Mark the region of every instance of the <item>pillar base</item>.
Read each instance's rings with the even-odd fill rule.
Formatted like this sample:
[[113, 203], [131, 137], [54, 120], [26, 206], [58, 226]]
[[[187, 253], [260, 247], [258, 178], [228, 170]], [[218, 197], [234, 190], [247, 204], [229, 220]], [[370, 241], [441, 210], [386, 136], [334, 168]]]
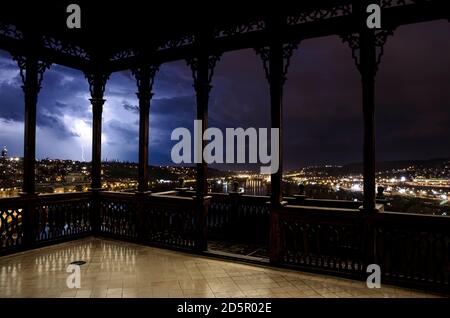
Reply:
[[37, 192], [30, 193], [24, 192], [19, 192], [19, 196], [23, 197], [27, 197], [25, 196], [30, 197], [37, 196], [41, 193]]

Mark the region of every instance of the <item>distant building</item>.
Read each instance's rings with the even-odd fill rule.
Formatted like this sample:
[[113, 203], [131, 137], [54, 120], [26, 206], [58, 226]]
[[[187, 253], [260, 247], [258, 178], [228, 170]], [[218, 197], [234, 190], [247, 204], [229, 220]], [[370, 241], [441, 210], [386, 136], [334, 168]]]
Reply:
[[86, 178], [84, 174], [80, 172], [71, 172], [73, 173], [69, 173], [65, 178], [65, 182], [70, 183], [76, 183], [85, 182], [86, 180]]
[[2, 159], [6, 159], [7, 158], [7, 154], [8, 150], [7, 151], [7, 146], [4, 146], [1, 153], [1, 157]]

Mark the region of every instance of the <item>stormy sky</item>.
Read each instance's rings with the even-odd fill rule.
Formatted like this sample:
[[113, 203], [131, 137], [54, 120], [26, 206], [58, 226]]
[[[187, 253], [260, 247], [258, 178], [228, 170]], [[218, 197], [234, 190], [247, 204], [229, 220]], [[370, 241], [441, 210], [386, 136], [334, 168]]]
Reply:
[[[388, 41], [377, 78], [376, 93], [377, 157], [378, 161], [450, 157], [450, 24], [446, 20], [400, 27]], [[284, 168], [289, 169], [318, 164], [342, 164], [362, 161], [362, 122], [360, 76], [351, 57], [350, 49], [335, 36], [303, 41], [292, 57], [284, 93]], [[39, 96], [37, 122], [37, 158], [58, 158], [91, 161], [91, 134], [92, 118], [87, 81], [81, 72], [56, 65], [44, 74], [43, 87]], [[224, 54], [215, 71], [209, 109], [209, 126], [221, 128], [231, 127], [256, 128], [270, 127], [269, 93], [260, 58], [251, 49]], [[196, 107], [191, 71], [183, 60], [162, 65], [155, 81], [150, 120], [150, 164], [171, 164], [170, 151], [175, 142], [170, 140], [172, 129], [179, 127], [192, 128]], [[103, 134], [102, 159], [138, 161], [138, 113], [135, 81], [129, 72], [120, 72], [112, 75], [107, 85], [103, 118]], [[18, 68], [7, 52], [0, 51], [0, 146], [7, 145], [10, 155], [23, 156], [23, 121], [24, 115], [23, 96]], [[222, 170], [242, 168], [238, 165], [221, 165]]]

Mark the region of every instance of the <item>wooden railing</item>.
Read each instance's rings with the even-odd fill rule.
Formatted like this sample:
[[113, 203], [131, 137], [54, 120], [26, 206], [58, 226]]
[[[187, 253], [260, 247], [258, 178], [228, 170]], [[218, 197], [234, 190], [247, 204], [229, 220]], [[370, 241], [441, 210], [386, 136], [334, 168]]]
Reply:
[[132, 193], [104, 192], [100, 192], [100, 217], [99, 232], [105, 235], [118, 238], [137, 239], [138, 235], [137, 227], [138, 225], [138, 209], [136, 195]]
[[285, 197], [283, 200], [287, 202], [288, 204], [292, 205], [296, 205], [316, 207], [336, 208], [347, 209], [359, 209], [363, 205], [362, 201], [339, 200], [327, 199], [318, 199], [306, 198], [303, 196], [296, 196], [292, 197]]
[[25, 202], [19, 198], [12, 198], [0, 199], [0, 253], [5, 253], [16, 250], [22, 248], [23, 244], [23, 235], [24, 229], [23, 214], [25, 206]]
[[419, 287], [433, 288], [449, 292], [450, 282], [450, 218], [442, 216], [431, 216], [384, 212], [365, 214], [356, 209], [337, 209], [288, 205], [271, 208], [271, 227], [270, 256], [272, 263], [341, 274], [362, 278], [367, 276], [366, 269], [368, 264], [378, 264], [381, 270], [382, 281]]
[[71, 239], [91, 233], [91, 214], [92, 200], [89, 193], [77, 193], [75, 194], [59, 194], [43, 195], [35, 198], [29, 201], [33, 216], [31, 228], [36, 230], [34, 243], [58, 240], [63, 239]]
[[[270, 218], [269, 207], [269, 202], [270, 198], [267, 196], [251, 196], [238, 193], [211, 193], [212, 198], [208, 214], [208, 238], [231, 241], [238, 241], [244, 243], [251, 243], [267, 245], [269, 241]], [[330, 208], [357, 209], [362, 205], [362, 202], [348, 201], [308, 199], [295, 197], [283, 198], [292, 205], [311, 206]]]
[[143, 195], [126, 193], [100, 192], [100, 233], [106, 235], [114, 237], [134, 240], [139, 242], [193, 250], [202, 250], [206, 248], [206, 216], [209, 198], [205, 199], [201, 202], [192, 197], [174, 196], [171, 192], [149, 195]]
[[175, 192], [148, 195], [128, 193], [95, 192], [29, 196], [0, 199], [0, 255], [93, 234], [133, 241], [139, 243], [200, 251], [207, 249], [207, 239], [219, 239], [260, 244], [269, 247], [270, 260], [274, 264], [350, 276], [362, 279], [367, 276], [366, 269], [368, 264], [377, 264], [381, 267], [382, 281], [393, 283], [440, 289], [448, 291], [450, 282], [450, 217], [430, 216], [383, 212], [368, 214], [356, 209], [330, 207], [326, 205], [336, 206], [336, 202], [322, 202], [326, 207], [317, 207], [290, 204], [277, 207], [268, 207], [268, 197], [259, 197], [236, 194], [215, 194], [200, 201], [191, 195], [179, 195]]
[[91, 215], [92, 201], [90, 193], [72, 193], [70, 194], [54, 194], [29, 196], [0, 199], [0, 254], [3, 254], [34, 247], [53, 242], [77, 238], [91, 233]]
[[187, 248], [197, 250], [202, 250], [206, 249], [207, 242], [206, 231], [206, 218], [209, 201], [209, 197], [200, 202], [196, 199], [192, 197], [185, 197], [156, 195], [147, 198], [143, 203], [142, 223], [143, 227], [143, 240], [181, 248]]
[[272, 262], [307, 268], [326, 270], [332, 272], [351, 274], [358, 276], [365, 270], [365, 254], [364, 227], [362, 215], [358, 210], [299, 206], [287, 206], [278, 208], [272, 208], [272, 213], [270, 257]]
[[235, 214], [236, 209], [236, 205], [232, 203], [232, 197], [228, 194], [223, 194], [220, 193], [216, 194], [212, 194], [211, 202], [208, 213], [207, 220], [208, 234], [208, 238], [224, 240], [228, 240], [234, 224], [232, 215]]
[[208, 227], [208, 238], [232, 241], [238, 241], [244, 243], [251, 243], [267, 245], [269, 240], [269, 204], [268, 206], [269, 197], [265, 196], [253, 196], [243, 195], [238, 193], [222, 194], [212, 193], [211, 203], [209, 208], [207, 225]]
[[369, 217], [373, 230], [372, 234], [375, 247], [373, 262], [380, 265], [383, 277], [385, 281], [429, 287], [437, 286], [449, 292], [450, 280], [450, 218], [445, 216], [429, 216], [384, 212]]

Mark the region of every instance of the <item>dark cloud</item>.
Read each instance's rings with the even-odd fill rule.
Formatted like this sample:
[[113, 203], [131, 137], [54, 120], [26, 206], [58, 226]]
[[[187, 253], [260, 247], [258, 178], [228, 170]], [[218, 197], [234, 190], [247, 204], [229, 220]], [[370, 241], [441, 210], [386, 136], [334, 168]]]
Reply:
[[3, 118], [9, 120], [19, 121], [23, 120], [24, 114], [23, 98], [23, 94], [22, 89], [14, 86], [3, 83], [4, 84], [0, 84], [0, 118]]
[[111, 120], [104, 123], [104, 128], [103, 130], [107, 135], [116, 137], [108, 141], [109, 144], [114, 145], [119, 144], [122, 142], [133, 142], [133, 143], [138, 141], [137, 137], [137, 133], [136, 129], [132, 126], [125, 122], [121, 122], [117, 120]]
[[54, 115], [50, 114], [45, 114], [41, 112], [39, 112], [37, 118], [37, 122], [39, 122], [39, 127], [43, 127], [48, 128], [55, 132], [55, 136], [59, 138], [64, 139], [72, 137], [79, 137], [79, 134], [69, 129], [62, 120], [58, 117]]
[[139, 107], [135, 105], [131, 105], [126, 102], [122, 102], [124, 103], [122, 105], [125, 110], [130, 111], [135, 113], [139, 113]]

